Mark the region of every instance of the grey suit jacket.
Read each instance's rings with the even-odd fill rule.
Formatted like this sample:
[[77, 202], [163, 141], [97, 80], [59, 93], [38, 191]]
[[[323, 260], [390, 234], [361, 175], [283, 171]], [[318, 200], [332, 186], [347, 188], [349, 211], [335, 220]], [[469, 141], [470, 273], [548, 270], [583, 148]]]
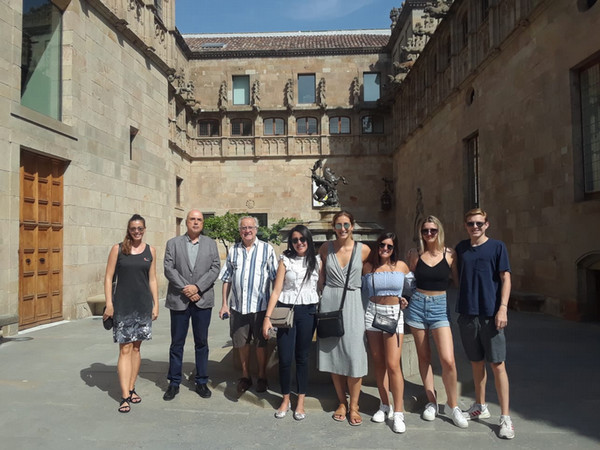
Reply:
[[165, 305], [169, 309], [177, 311], [185, 310], [191, 301], [181, 292], [185, 285], [193, 284], [198, 287], [201, 299], [195, 303], [198, 308], [212, 308], [214, 304], [214, 282], [218, 277], [220, 269], [220, 260], [216, 243], [213, 239], [203, 235], [199, 235], [199, 249], [197, 259], [194, 267], [190, 267], [187, 248], [188, 235], [183, 235], [171, 239], [167, 242], [164, 261], [164, 273], [169, 282]]

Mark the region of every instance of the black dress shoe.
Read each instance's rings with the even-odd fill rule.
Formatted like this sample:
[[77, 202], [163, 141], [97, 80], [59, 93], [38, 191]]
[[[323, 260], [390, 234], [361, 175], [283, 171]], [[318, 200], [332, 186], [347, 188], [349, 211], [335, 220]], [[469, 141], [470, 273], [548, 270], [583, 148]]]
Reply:
[[208, 388], [207, 384], [197, 384], [196, 387], [196, 392], [203, 398], [210, 398], [212, 394], [209, 388]]
[[170, 384], [167, 390], [163, 396], [163, 400], [168, 401], [172, 400], [179, 392], [179, 386], [171, 385]]

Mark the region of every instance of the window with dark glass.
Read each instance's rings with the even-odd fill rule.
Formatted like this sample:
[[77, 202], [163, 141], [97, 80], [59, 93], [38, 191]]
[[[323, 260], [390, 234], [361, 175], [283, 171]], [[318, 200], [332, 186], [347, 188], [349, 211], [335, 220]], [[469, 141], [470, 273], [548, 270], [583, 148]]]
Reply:
[[21, 53], [21, 103], [25, 106], [57, 120], [61, 120], [61, 79], [62, 53], [61, 49], [62, 41], [62, 11], [50, 0], [23, 0], [22, 46]]
[[365, 102], [375, 101], [379, 100], [380, 96], [380, 73], [363, 73], [363, 94]]
[[350, 134], [350, 117], [338, 116], [336, 117], [331, 117], [329, 123], [329, 134]]
[[317, 119], [313, 117], [306, 117], [302, 118], [297, 118], [297, 134], [302, 135], [308, 135], [317, 134], [318, 132]]
[[231, 136], [252, 136], [252, 122], [248, 119], [231, 119]]
[[298, 103], [316, 103], [316, 81], [315, 74], [303, 74], [298, 76]]
[[580, 85], [581, 121], [581, 138], [583, 154], [583, 166], [584, 192], [587, 194], [600, 192], [600, 60], [589, 67], [580, 71], [579, 77]]
[[263, 125], [263, 129], [264, 135], [281, 135], [285, 134], [285, 124], [283, 118], [269, 118], [264, 120]]
[[220, 132], [219, 121], [214, 119], [207, 120], [200, 120], [198, 123], [198, 136], [206, 137], [215, 136], [219, 136]]
[[384, 125], [383, 118], [379, 116], [365, 116], [361, 119], [362, 127], [362, 134], [379, 134], [384, 132]]
[[244, 75], [240, 76], [232, 76], [233, 86], [233, 105], [249, 105], [250, 101], [250, 81], [248, 75]]

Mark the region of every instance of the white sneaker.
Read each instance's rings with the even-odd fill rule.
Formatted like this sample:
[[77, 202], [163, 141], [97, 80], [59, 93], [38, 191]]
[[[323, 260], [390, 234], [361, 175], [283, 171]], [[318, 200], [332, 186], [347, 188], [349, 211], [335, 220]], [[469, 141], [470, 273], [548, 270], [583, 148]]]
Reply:
[[457, 406], [453, 408], [452, 408], [448, 405], [446, 405], [446, 411], [451, 411], [450, 417], [451, 417], [453, 422], [457, 427], [462, 428], [467, 428], [468, 426], [468, 422], [460, 408]]
[[392, 419], [393, 415], [393, 412], [390, 407], [389, 405], [380, 404], [379, 410], [374, 414], [371, 420], [376, 423], [383, 423], [388, 418]]
[[511, 420], [510, 416], [500, 415], [500, 424], [499, 437], [506, 439], [513, 439], [515, 436], [514, 427]]
[[473, 404], [468, 410], [463, 412], [463, 416], [468, 420], [475, 419], [486, 419], [491, 416], [486, 404], [473, 403]]
[[426, 405], [424, 410], [422, 414], [422, 419], [428, 421], [433, 421], [438, 414], [438, 407], [437, 403], [433, 403], [431, 402]]
[[401, 412], [394, 412], [393, 415], [393, 425], [392, 430], [396, 433], [404, 433], [406, 430], [406, 426], [404, 420], [404, 414]]

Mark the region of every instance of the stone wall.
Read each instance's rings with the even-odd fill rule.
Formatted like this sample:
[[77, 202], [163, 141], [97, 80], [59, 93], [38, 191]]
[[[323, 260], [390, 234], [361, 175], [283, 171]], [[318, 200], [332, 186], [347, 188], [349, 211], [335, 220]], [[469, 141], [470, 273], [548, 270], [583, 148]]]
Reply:
[[[578, 94], [571, 89], [577, 66], [600, 51], [597, 28], [600, 21], [600, 8], [596, 7], [580, 13], [575, 2], [546, 1], [536, 3], [513, 29], [502, 31], [507, 37], [492, 51], [476, 58], [480, 61], [461, 77], [453, 65], [460, 63], [460, 54], [454, 54], [448, 70], [455, 75], [445, 97], [437, 103], [433, 102], [410, 117], [414, 126], [402, 124], [404, 142], [396, 148], [395, 162], [397, 199], [396, 220], [408, 246], [411, 240], [413, 222], [403, 223], [403, 218], [407, 216], [414, 220], [417, 188], [422, 188], [424, 213], [437, 215], [446, 227], [447, 244], [453, 245], [468, 236], [462, 227], [462, 216], [465, 209], [465, 140], [477, 132], [479, 141], [480, 204], [490, 215], [489, 235], [507, 243], [512, 265], [513, 290], [541, 294], [545, 299], [545, 311], [571, 318], [579, 318], [582, 311], [577, 285], [577, 261], [585, 255], [600, 251], [600, 239], [590, 231], [600, 228], [600, 204], [597, 199], [578, 199], [578, 150], [573, 137], [578, 133], [571, 111]], [[483, 24], [491, 31], [504, 29], [509, 2], [504, 1], [490, 11], [489, 21]], [[410, 75], [415, 87], [420, 77], [424, 77], [437, 53], [424, 51]], [[438, 30], [452, 29], [469, 1], [455, 3], [454, 14], [447, 17]], [[406, 121], [398, 113], [412, 109], [400, 99], [396, 106], [395, 120]], [[479, 45], [475, 35], [471, 35], [469, 47], [464, 50], [473, 56]], [[430, 44], [435, 49], [435, 35]]]

